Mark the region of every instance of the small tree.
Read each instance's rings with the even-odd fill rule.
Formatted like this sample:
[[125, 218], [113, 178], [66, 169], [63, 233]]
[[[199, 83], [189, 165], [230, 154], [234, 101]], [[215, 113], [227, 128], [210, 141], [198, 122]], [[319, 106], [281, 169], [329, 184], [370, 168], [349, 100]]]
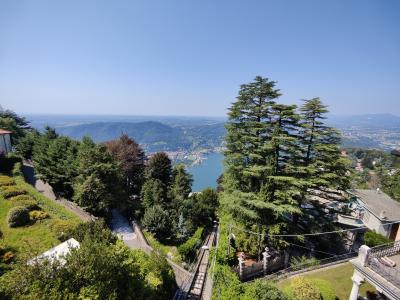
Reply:
[[142, 224], [146, 230], [154, 234], [157, 239], [163, 240], [170, 237], [173, 230], [171, 223], [170, 216], [168, 212], [159, 205], [155, 205], [145, 210], [144, 216], [142, 220]]

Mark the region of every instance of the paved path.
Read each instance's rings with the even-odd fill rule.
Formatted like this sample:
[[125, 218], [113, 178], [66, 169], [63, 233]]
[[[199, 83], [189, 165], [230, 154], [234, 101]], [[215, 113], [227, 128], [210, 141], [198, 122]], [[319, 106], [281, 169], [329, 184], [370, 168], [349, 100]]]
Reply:
[[[113, 217], [111, 223], [112, 231], [118, 235], [120, 239], [122, 239], [127, 246], [132, 249], [140, 249], [149, 254], [154, 251], [151, 247], [147, 242], [140, 228], [137, 224], [133, 223], [132, 226], [126, 218], [117, 210], [113, 208], [112, 213]], [[172, 261], [166, 257], [168, 263], [172, 268], [174, 272], [177, 285], [180, 287], [193, 275], [183, 268]]]
[[140, 249], [144, 250], [147, 245], [143, 243], [142, 239], [139, 239], [133, 228], [128, 221], [117, 209], [112, 209], [112, 215], [111, 228], [114, 233], [117, 234], [120, 239], [124, 241], [124, 242], [129, 248], [136, 249]]
[[73, 202], [63, 198], [57, 197], [54, 193], [52, 188], [49, 184], [45, 183], [41, 180], [36, 178], [34, 171], [33, 166], [28, 163], [24, 163], [23, 168], [22, 168], [26, 181], [36, 188], [38, 191], [48, 198], [52, 200], [61, 205], [78, 216], [81, 220], [86, 221], [91, 221], [97, 219], [89, 213], [85, 211], [80, 207]]

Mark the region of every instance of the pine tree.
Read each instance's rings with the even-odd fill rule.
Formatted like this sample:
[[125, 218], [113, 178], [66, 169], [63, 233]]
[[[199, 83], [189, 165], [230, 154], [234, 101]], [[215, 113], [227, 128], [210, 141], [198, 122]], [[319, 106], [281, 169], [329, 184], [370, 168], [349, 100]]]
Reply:
[[349, 179], [346, 174], [349, 163], [347, 159], [341, 155], [340, 146], [341, 138], [339, 132], [333, 128], [326, 125], [323, 121], [326, 117], [328, 111], [327, 106], [323, 105], [319, 98], [313, 98], [304, 102], [300, 109], [302, 117], [301, 125], [302, 123], [301, 137], [303, 148], [303, 159], [306, 172], [306, 177], [309, 182], [309, 187], [316, 190], [323, 190], [327, 188], [338, 190], [345, 190], [349, 185]]
[[243, 192], [255, 192], [259, 191], [266, 174], [271, 171], [272, 167], [269, 160], [272, 149], [265, 146], [271, 138], [273, 127], [270, 121], [272, 117], [271, 111], [274, 100], [280, 96], [279, 90], [275, 89], [275, 82], [259, 76], [257, 76], [253, 82], [241, 86], [236, 102], [233, 103], [229, 113], [229, 120], [227, 126], [227, 137], [226, 135], [227, 149], [225, 152], [225, 160], [227, 168], [227, 172], [233, 180], [236, 187]]
[[275, 88], [275, 82], [261, 77], [256, 77], [255, 81], [241, 86], [237, 100], [232, 106], [230, 110], [227, 128], [227, 150], [225, 154], [226, 171], [224, 175], [224, 192], [221, 200], [222, 204], [234, 218], [244, 225], [258, 224], [257, 230], [261, 232], [266, 229], [277, 230], [275, 225], [284, 226], [285, 222], [281, 221], [282, 215], [290, 213], [300, 213], [294, 198], [298, 193], [298, 180], [293, 176], [296, 175], [294, 156], [298, 154], [295, 135], [291, 132], [296, 130], [299, 117], [294, 113], [295, 107], [289, 106], [277, 105], [274, 100], [281, 95]]
[[111, 208], [118, 205], [117, 201], [126, 202], [126, 197], [121, 186], [121, 181], [120, 170], [117, 164], [109, 153], [104, 145], [97, 145], [89, 137], [84, 137], [79, 147], [78, 154], [78, 168], [77, 166], [78, 176], [74, 188], [76, 192], [74, 199], [78, 204], [82, 206], [90, 212], [98, 216], [109, 217]]
[[145, 171], [147, 180], [148, 179], [158, 179], [167, 186], [170, 184], [172, 174], [172, 170], [171, 161], [166, 153], [162, 152], [158, 152], [151, 156]]
[[42, 135], [36, 137], [35, 144], [33, 148], [33, 161], [36, 173], [38, 178], [51, 185], [56, 195], [67, 197], [71, 197], [73, 194], [73, 182], [77, 174], [76, 171], [76, 158], [78, 143], [67, 137], [59, 137], [52, 128], [48, 127]]
[[193, 180], [192, 175], [187, 172], [183, 164], [179, 164], [174, 167], [172, 173], [172, 180], [169, 192], [170, 192], [170, 197], [174, 203], [174, 206], [178, 209], [186, 198], [188, 197], [192, 190], [191, 188]]
[[142, 203], [144, 208], [147, 209], [157, 204], [161, 206], [165, 209], [169, 206], [169, 199], [167, 196], [167, 188], [161, 180], [157, 179], [150, 179], [145, 182], [142, 188], [141, 195]]

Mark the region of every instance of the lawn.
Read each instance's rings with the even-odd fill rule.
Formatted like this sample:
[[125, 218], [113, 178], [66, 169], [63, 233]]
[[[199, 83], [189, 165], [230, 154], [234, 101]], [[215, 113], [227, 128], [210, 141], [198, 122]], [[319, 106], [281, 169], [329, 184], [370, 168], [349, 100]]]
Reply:
[[[339, 300], [347, 300], [350, 294], [352, 286], [352, 282], [351, 278], [353, 274], [354, 269], [350, 263], [342, 264], [328, 269], [322, 269], [302, 275], [306, 278], [317, 278], [326, 280], [330, 282], [335, 290], [337, 296]], [[375, 291], [374, 287], [367, 283], [361, 285], [360, 291], [360, 295], [365, 296], [366, 291]], [[287, 287], [290, 283], [292, 279], [285, 279], [285, 280], [278, 282], [277, 285], [280, 289]]]
[[64, 208], [53, 201], [45, 197], [41, 194], [33, 187], [26, 183], [22, 177], [18, 176], [14, 176], [15, 184], [19, 187], [24, 189], [30, 196], [36, 200], [42, 210], [49, 214], [49, 218], [43, 220], [39, 220], [30, 225], [14, 228], [10, 228], [7, 223], [7, 215], [10, 209], [16, 205], [12, 200], [4, 198], [0, 193], [0, 230], [4, 236], [0, 241], [0, 245], [12, 251], [16, 255], [15, 260], [23, 260], [37, 255], [60, 243], [57, 237], [57, 228], [64, 228], [74, 226], [81, 222], [79, 218]]

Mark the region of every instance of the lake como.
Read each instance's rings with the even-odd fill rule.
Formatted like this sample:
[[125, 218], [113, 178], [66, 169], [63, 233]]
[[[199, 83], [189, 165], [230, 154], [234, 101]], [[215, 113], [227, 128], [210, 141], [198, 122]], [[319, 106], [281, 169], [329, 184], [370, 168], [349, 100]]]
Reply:
[[193, 183], [192, 190], [196, 192], [200, 191], [208, 187], [215, 188], [217, 187], [217, 181], [218, 177], [222, 174], [223, 170], [223, 157], [224, 157], [222, 153], [211, 153], [207, 155], [206, 160], [203, 160], [201, 164], [192, 166], [187, 169], [193, 176], [194, 181]]

